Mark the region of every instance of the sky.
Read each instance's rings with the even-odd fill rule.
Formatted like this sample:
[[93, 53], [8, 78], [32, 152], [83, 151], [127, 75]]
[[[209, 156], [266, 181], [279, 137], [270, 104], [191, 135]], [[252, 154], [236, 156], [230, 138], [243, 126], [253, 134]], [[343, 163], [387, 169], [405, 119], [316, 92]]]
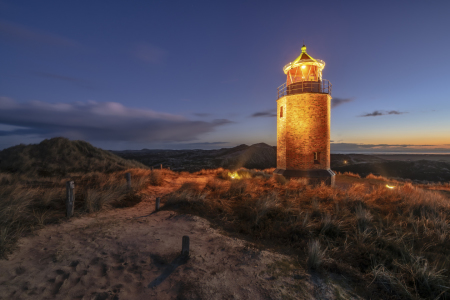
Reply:
[[18, 144], [38, 143], [44, 139], [61, 136], [71, 139], [82, 139], [104, 149], [116, 150], [133, 149], [211, 149], [264, 142], [276, 146], [276, 107], [277, 87], [286, 82], [283, 66], [297, 58], [304, 41], [309, 55], [326, 62], [323, 77], [332, 83], [331, 134], [332, 152], [362, 152], [387, 151], [420, 152], [450, 152], [449, 49], [450, 1], [170, 1], [42, 1], [0, 0], [0, 150]]

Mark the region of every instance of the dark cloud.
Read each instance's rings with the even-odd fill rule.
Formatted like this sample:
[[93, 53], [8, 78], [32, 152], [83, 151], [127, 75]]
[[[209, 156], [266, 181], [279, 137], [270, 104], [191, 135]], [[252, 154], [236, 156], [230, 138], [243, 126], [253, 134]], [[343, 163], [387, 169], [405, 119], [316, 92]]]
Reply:
[[368, 117], [375, 116], [392, 115], [398, 115], [408, 113], [406, 112], [402, 112], [394, 110], [388, 111], [383, 111], [377, 110], [373, 112], [361, 115], [360, 117]]
[[251, 117], [276, 117], [276, 109], [270, 109], [265, 111], [257, 112], [251, 115]]
[[137, 58], [145, 62], [153, 64], [157, 64], [162, 63], [167, 55], [166, 51], [160, 48], [155, 46], [148, 43], [140, 43], [136, 45], [135, 45], [133, 49], [132, 50], [132, 54]]
[[401, 112], [393, 110], [392, 111], [388, 111], [387, 114], [391, 115], [392, 114], [398, 115], [406, 113], [407, 112]]
[[93, 85], [88, 81], [83, 79], [67, 76], [57, 74], [42, 72], [34, 72], [33, 74], [36, 76], [44, 78], [53, 79], [72, 83], [82, 87], [89, 88], [93, 88]]
[[137, 142], [183, 142], [195, 140], [201, 134], [213, 131], [217, 127], [231, 123], [228, 119], [217, 119], [210, 122], [192, 121], [180, 116], [152, 111], [153, 110], [128, 108], [119, 103], [112, 102], [62, 103], [49, 103], [37, 101], [26, 103], [18, 103], [9, 98], [0, 97], [0, 124], [20, 126], [20, 129], [5, 131], [0, 131], [0, 135], [36, 135], [44, 138], [58, 136], [62, 136], [73, 139], [81, 139], [89, 141], [114, 141]]
[[350, 102], [351, 102], [355, 99], [347, 98], [333, 98], [331, 101], [331, 108], [334, 108], [340, 105]]
[[43, 44], [52, 46], [73, 47], [82, 47], [79, 43], [73, 40], [64, 37], [41, 31], [33, 29], [28, 28], [20, 25], [0, 20], [0, 34], [8, 39], [13, 41], [26, 42], [30, 42], [35, 43], [41, 45]]
[[192, 114], [198, 117], [207, 117], [212, 115], [209, 113], [194, 113]]

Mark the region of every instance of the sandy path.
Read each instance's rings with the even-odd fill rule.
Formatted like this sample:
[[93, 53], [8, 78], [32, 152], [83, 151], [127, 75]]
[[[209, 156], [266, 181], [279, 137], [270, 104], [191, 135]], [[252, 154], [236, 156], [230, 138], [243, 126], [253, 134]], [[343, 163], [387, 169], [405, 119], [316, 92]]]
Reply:
[[[23, 238], [19, 241], [19, 248], [6, 260], [0, 260], [0, 299], [95, 299], [99, 300], [114, 299], [334, 299], [335, 290], [348, 299], [355, 295], [341, 285], [330, 281], [326, 283], [296, 265], [291, 257], [254, 248], [245, 241], [223, 235], [211, 227], [208, 221], [197, 216], [179, 215], [170, 211], [154, 212], [155, 199], [179, 187], [186, 181], [194, 181], [204, 185], [208, 179], [204, 176], [192, 176], [186, 179], [174, 178], [163, 187], [148, 187], [146, 199], [135, 207], [105, 211], [68, 220], [60, 224], [47, 226], [36, 232], [35, 236]], [[190, 236], [191, 254], [188, 260], [180, 258], [182, 235]]]
[[[198, 217], [187, 215], [179, 215], [169, 211], [161, 211], [151, 215], [154, 201], [147, 200], [132, 208], [108, 211], [93, 215], [72, 219], [59, 225], [48, 226], [37, 232], [36, 236], [20, 239], [19, 248], [8, 260], [0, 260], [0, 299], [177, 299], [218, 299], [274, 299], [293, 293], [285, 286], [293, 286], [301, 276], [294, 279], [292, 274], [274, 281], [267, 271], [270, 264], [289, 259], [280, 255], [247, 247], [245, 242], [222, 235], [210, 227], [207, 221]], [[190, 235], [191, 257], [186, 261], [179, 259], [182, 235]], [[300, 289], [296, 294], [305, 292]], [[296, 269], [295, 274], [302, 273]]]

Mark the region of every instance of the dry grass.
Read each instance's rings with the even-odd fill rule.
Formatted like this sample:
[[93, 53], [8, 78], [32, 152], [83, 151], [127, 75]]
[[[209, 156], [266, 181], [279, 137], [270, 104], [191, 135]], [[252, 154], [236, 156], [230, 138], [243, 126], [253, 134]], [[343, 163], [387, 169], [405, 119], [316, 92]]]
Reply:
[[449, 299], [450, 261], [447, 256], [450, 245], [450, 200], [439, 193], [419, 188], [410, 183], [398, 184], [395, 189], [389, 189], [383, 184], [371, 187], [362, 183], [354, 184], [346, 189], [333, 188], [323, 185], [309, 187], [304, 179], [285, 181], [276, 178], [256, 177], [257, 171], [252, 171], [250, 178], [240, 180], [220, 179], [225, 170], [219, 172], [211, 172], [210, 178], [204, 188], [187, 185], [167, 195], [165, 209], [176, 209], [206, 217], [229, 231], [242, 234], [253, 241], [275, 249], [283, 248], [296, 254], [306, 268], [341, 274], [351, 282], [352, 278], [367, 287], [363, 292], [363, 297], [381, 299]]
[[313, 240], [308, 243], [307, 260], [307, 264], [310, 269], [316, 270], [320, 268], [324, 259], [325, 255], [325, 250], [324, 252], [321, 248], [320, 241], [318, 240]]
[[[345, 172], [341, 175], [344, 175], [357, 178], [361, 178], [362, 177], [358, 174], [350, 172]], [[371, 173], [369, 176], [372, 175]]]
[[[126, 171], [108, 174], [96, 173], [74, 175], [76, 186], [76, 214], [97, 211], [105, 208], [132, 205], [140, 201], [140, 190], [148, 185], [169, 187], [176, 178], [186, 181], [182, 186], [163, 197], [163, 209], [173, 209], [202, 216], [233, 234], [238, 234], [260, 245], [296, 255], [300, 264], [306, 269], [315, 270], [322, 276], [341, 274], [349, 284], [354, 286], [363, 298], [380, 299], [450, 299], [450, 260], [447, 253], [450, 248], [450, 200], [443, 194], [408, 183], [397, 181], [395, 189], [388, 189], [384, 178], [370, 178], [371, 184], [365, 184], [366, 179], [354, 178], [357, 183], [345, 188], [332, 188], [324, 185], [310, 186], [305, 179], [285, 180], [271, 176], [272, 170], [236, 170], [243, 180], [230, 180], [228, 169], [203, 170], [194, 174], [184, 173], [180, 174], [167, 170], [150, 170], [132, 169], [132, 188], [128, 190], [124, 176]], [[65, 183], [67, 179], [33, 179], [7, 174], [0, 174], [0, 255], [5, 256], [12, 248], [17, 238], [49, 223], [56, 222], [64, 218]], [[193, 180], [196, 175], [207, 179], [203, 185]], [[380, 185], [370, 185], [379, 179]]]
[[[382, 176], [378, 176], [371, 173], [365, 177], [367, 178], [365, 179], [373, 179], [385, 181], [388, 181], [388, 179]], [[345, 172], [348, 173], [350, 174], [350, 172]], [[356, 173], [355, 175], [357, 175]]]
[[[125, 171], [107, 174], [96, 172], [85, 174], [73, 174], [68, 178], [42, 177], [30, 177], [0, 173], [0, 258], [5, 258], [14, 248], [16, 242], [19, 237], [31, 233], [36, 229], [41, 228], [47, 224], [61, 222], [65, 217], [66, 180], [75, 180], [75, 214], [90, 213], [107, 208], [133, 206], [142, 200], [141, 190], [147, 186], [150, 171], [145, 169], [130, 169]], [[125, 177], [126, 172], [132, 173], [132, 186], [128, 189]]]

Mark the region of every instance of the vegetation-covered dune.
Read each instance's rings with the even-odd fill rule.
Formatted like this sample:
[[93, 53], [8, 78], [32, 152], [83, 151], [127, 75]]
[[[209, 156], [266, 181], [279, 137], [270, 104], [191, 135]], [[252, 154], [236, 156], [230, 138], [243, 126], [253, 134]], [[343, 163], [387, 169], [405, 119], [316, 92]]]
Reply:
[[[337, 174], [336, 187], [310, 186], [302, 179], [287, 180], [271, 176], [274, 169], [256, 170], [241, 169], [235, 172], [220, 168], [204, 170], [193, 173], [172, 171], [165, 169], [152, 171], [139, 163], [121, 158], [109, 152], [93, 147], [86, 142], [55, 138], [36, 145], [14, 147], [0, 151], [0, 257], [6, 258], [13, 252], [20, 237], [27, 236], [49, 224], [65, 223], [65, 185], [67, 180], [74, 180], [76, 189], [75, 218], [89, 216], [107, 209], [111, 210], [140, 205], [131, 209], [142, 219], [141, 210], [153, 212], [155, 197], [161, 197], [162, 210], [195, 215], [208, 219], [213, 225], [233, 236], [251, 243], [254, 247], [288, 255], [293, 261], [286, 266], [276, 266], [277, 272], [266, 270], [267, 274], [259, 275], [261, 280], [275, 280], [282, 277], [291, 283], [282, 290], [293, 299], [298, 299], [302, 293], [315, 293], [317, 299], [450, 299], [450, 261], [447, 253], [450, 248], [450, 184], [418, 184], [402, 181], [395, 181], [370, 174], [365, 178], [353, 173]], [[237, 148], [217, 150], [215, 155], [237, 169], [243, 161], [257, 163], [271, 160], [274, 149], [267, 145], [243, 146]], [[307, 285], [328, 291], [324, 294], [304, 290]], [[116, 252], [127, 253], [128, 249], [118, 240]], [[131, 172], [132, 188], [127, 186], [124, 176], [126, 172]], [[128, 226], [148, 226], [136, 219]], [[57, 288], [57, 293], [67, 288], [66, 293], [71, 294], [69, 286]], [[102, 255], [112, 257], [117, 254], [105, 250]], [[150, 225], [144, 231], [150, 233], [153, 229]], [[343, 162], [353, 157], [340, 157]], [[55, 262], [61, 264], [56, 253]], [[152, 268], [146, 264], [142, 268]]]
[[361, 176], [366, 176], [370, 174], [376, 174], [384, 177], [409, 179], [419, 181], [446, 182], [450, 181], [450, 163], [440, 161], [421, 160], [417, 161], [389, 161], [370, 163], [362, 163], [343, 166], [337, 166], [332, 169], [341, 172], [350, 172], [359, 174]]
[[65, 175], [69, 173], [82, 172], [82, 173], [95, 172], [110, 172], [119, 171], [131, 168], [147, 168], [143, 164], [122, 158], [110, 152], [95, 147], [84, 141], [71, 141], [65, 138], [60, 137], [42, 141], [40, 144], [24, 145], [18, 145], [0, 151], [0, 171], [9, 173], [20, 174], [25, 174], [29, 176], [48, 176]]

